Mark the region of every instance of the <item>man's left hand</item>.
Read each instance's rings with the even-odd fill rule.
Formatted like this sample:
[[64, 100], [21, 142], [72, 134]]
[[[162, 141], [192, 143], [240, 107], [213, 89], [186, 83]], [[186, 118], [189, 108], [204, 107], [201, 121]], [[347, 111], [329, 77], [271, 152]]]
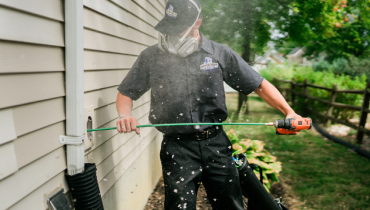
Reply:
[[[289, 113], [286, 115], [286, 119], [291, 118], [300, 119], [298, 118], [303, 118], [303, 117], [299, 115], [294, 112], [293, 113]], [[300, 132], [300, 130], [293, 130], [296, 131]]]

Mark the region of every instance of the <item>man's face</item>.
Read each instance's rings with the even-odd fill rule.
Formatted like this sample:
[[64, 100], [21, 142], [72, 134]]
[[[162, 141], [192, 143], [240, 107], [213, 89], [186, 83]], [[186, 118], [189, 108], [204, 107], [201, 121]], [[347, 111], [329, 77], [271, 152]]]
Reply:
[[181, 37], [189, 30], [191, 31], [187, 34], [186, 38], [192, 36], [193, 36], [194, 32], [194, 27], [190, 29], [191, 26], [189, 27], [184, 31], [180, 34], [177, 36]]

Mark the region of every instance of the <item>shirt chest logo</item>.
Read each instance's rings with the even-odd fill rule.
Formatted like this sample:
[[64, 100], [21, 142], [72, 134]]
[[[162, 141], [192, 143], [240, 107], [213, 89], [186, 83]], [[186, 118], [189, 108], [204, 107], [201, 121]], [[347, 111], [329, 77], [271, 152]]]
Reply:
[[200, 69], [203, 70], [210, 70], [215, 69], [219, 67], [219, 64], [217, 63], [212, 63], [212, 58], [208, 57], [205, 57], [205, 61], [204, 64], [200, 65]]
[[177, 13], [173, 12], [173, 6], [171, 5], [169, 5], [169, 7], [166, 12], [167, 16], [174, 18], [178, 17], [177, 16]]

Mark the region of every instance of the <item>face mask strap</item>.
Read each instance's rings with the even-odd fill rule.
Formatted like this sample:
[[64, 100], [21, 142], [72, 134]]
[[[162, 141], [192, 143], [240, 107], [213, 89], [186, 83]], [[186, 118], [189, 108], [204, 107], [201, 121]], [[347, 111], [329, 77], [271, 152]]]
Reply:
[[176, 48], [179, 47], [179, 46], [183, 41], [185, 38], [189, 33], [196, 23], [200, 15], [201, 11], [201, 10], [193, 0], [189, 0], [197, 9], [198, 13], [197, 17], [194, 23], [193, 24], [185, 34], [184, 34], [176, 45]]

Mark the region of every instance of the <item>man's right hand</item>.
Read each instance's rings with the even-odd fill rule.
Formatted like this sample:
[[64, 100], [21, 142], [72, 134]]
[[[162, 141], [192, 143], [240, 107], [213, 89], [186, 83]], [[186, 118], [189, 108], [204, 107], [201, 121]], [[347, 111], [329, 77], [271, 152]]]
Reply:
[[128, 116], [121, 117], [117, 122], [117, 131], [120, 133], [128, 133], [134, 131], [136, 131], [137, 134], [140, 135], [140, 128], [135, 127], [138, 125], [140, 125], [136, 119], [130, 115], [126, 115]]

